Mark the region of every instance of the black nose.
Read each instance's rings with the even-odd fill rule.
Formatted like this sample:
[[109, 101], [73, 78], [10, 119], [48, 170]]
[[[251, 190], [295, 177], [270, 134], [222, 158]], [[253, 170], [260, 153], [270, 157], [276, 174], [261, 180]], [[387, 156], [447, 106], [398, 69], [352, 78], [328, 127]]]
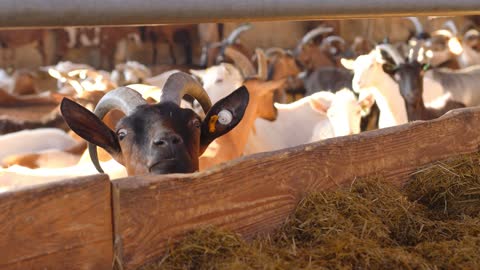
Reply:
[[155, 145], [160, 146], [177, 145], [183, 143], [183, 140], [179, 135], [175, 134], [171, 134], [169, 135], [163, 136], [154, 140], [153, 143]]

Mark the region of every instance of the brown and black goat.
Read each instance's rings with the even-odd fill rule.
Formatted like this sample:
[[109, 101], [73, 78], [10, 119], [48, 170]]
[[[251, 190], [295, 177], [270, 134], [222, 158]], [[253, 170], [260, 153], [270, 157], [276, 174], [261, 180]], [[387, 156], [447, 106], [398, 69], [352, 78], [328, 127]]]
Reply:
[[379, 46], [386, 52], [394, 62], [389, 61], [383, 65], [383, 70], [393, 78], [399, 85], [400, 94], [404, 98], [408, 119], [409, 121], [422, 120], [429, 120], [439, 117], [452, 109], [466, 107], [463, 103], [451, 100], [447, 97], [442, 106], [435, 108], [426, 107], [423, 99], [424, 85], [423, 80], [425, 71], [429, 68], [428, 64], [422, 64], [421, 59], [423, 56], [423, 48], [419, 46], [410, 49], [408, 58], [404, 59], [392, 46], [385, 44]]
[[201, 55], [200, 60], [200, 67], [205, 68], [225, 61], [226, 59], [225, 51], [227, 47], [232, 47], [242, 53], [249, 58], [253, 54], [247, 48], [238, 42], [239, 35], [252, 28], [252, 24], [241, 24], [235, 29], [230, 33], [231, 34], [220, 42], [208, 43], [203, 46]]
[[[127, 87], [121, 87], [106, 94], [99, 102], [93, 113], [74, 102], [67, 99], [63, 100], [61, 106], [62, 114], [70, 128], [80, 136], [89, 142], [89, 150], [91, 159], [98, 171], [102, 172], [96, 150], [96, 145], [102, 147], [118, 162], [125, 166], [129, 175], [147, 174], [188, 173], [197, 171], [199, 167], [199, 157], [213, 140], [227, 133], [239, 123], [243, 116], [249, 100], [248, 90], [242, 86], [229, 95], [212, 106], [209, 97], [201, 85], [189, 75], [179, 71], [169, 77], [162, 91], [159, 104], [149, 105], [139, 93]], [[206, 113], [206, 118], [202, 121], [194, 111], [178, 107], [183, 95], [190, 95], [198, 101]], [[103, 117], [110, 111], [115, 109], [122, 111], [126, 116], [117, 123], [115, 132], [102, 123]]]

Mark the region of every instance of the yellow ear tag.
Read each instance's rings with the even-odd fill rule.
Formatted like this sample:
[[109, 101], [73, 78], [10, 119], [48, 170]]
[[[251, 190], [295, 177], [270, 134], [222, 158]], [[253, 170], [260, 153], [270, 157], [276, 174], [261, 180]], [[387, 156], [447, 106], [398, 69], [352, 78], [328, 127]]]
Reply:
[[211, 133], [215, 132], [216, 128], [216, 122], [217, 122], [219, 117], [217, 116], [219, 115], [215, 115], [211, 116], [211, 117], [209, 121], [209, 132]]

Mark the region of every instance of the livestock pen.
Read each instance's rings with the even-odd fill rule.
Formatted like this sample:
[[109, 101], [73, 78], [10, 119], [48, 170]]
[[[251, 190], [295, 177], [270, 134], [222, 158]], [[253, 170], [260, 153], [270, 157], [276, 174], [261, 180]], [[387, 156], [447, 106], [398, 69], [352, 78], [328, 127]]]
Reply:
[[396, 127], [362, 133], [358, 135], [331, 139], [291, 149], [246, 157], [204, 172], [187, 175], [145, 176], [131, 177], [110, 182], [105, 174], [30, 185], [0, 194], [1, 223], [0, 248], [2, 256], [1, 267], [7, 269], [54, 269], [58, 268], [81, 269], [108, 269], [115, 260], [126, 269], [134, 269], [155, 258], [161, 257], [168, 244], [194, 229], [207, 225], [215, 225], [241, 233], [244, 237], [251, 237], [257, 234], [270, 232], [281, 224], [307, 192], [329, 190], [350, 184], [358, 178], [373, 175], [381, 175], [387, 180], [400, 185], [406, 181], [412, 172], [434, 162], [465, 154], [478, 152], [480, 143], [480, 109], [473, 108], [455, 110], [436, 120], [412, 123]]
[[[429, 121], [417, 121], [399, 126], [366, 132], [356, 135], [335, 138], [283, 150], [247, 156], [199, 173], [156, 176], [135, 176], [112, 181], [104, 174], [67, 179], [15, 179], [0, 184], [0, 269], [111, 269], [114, 265], [120, 269], [135, 269], [164, 256], [167, 249], [190, 231], [212, 225], [239, 233], [246, 239], [272, 232], [282, 224], [306, 194], [349, 186], [360, 178], [378, 176], [393, 184], [400, 186], [410, 179], [412, 173], [443, 160], [478, 152], [480, 144], [480, 108], [456, 109], [437, 119]], [[7, 27], [167, 23], [186, 22], [261, 20], [276, 19], [304, 19], [425, 14], [437, 15], [452, 14], [480, 14], [480, 2], [463, 0], [455, 3], [448, 1], [425, 2], [411, 1], [352, 1], [348, 4], [337, 1], [306, 1], [294, 4], [290, 1], [270, 1], [259, 7], [259, 1], [224, 1], [211, 11], [211, 5], [188, 1], [149, 3], [119, 6], [117, 0], [79, 6], [63, 1], [23, 1], [19, 4], [12, 0], [0, 3], [0, 26]], [[57, 5], [58, 9], [52, 10], [49, 5]], [[192, 8], [199, 12], [191, 15]], [[80, 11], [78, 16], [67, 17]]]

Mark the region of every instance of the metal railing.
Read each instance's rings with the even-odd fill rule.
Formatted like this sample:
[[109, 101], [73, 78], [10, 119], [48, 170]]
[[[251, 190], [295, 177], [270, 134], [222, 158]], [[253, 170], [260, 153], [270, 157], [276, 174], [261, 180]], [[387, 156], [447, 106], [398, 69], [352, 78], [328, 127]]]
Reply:
[[70, 26], [109, 25], [144, 25], [153, 24], [248, 21], [301, 20], [379, 17], [394, 16], [447, 15], [467, 15], [480, 14], [480, 0], [81, 0], [0, 0], [0, 27], [47, 27]]

